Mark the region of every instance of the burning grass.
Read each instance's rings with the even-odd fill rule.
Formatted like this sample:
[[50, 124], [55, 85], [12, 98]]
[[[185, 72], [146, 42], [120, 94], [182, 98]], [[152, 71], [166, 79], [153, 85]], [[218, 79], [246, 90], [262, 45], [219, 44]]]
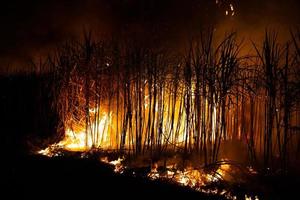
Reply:
[[[299, 68], [298, 38], [293, 35], [294, 48], [290, 47], [290, 42], [283, 46], [277, 42], [276, 35], [267, 31], [261, 48], [254, 44], [256, 55], [241, 55], [241, 44], [234, 33], [226, 35], [220, 43], [214, 42], [213, 31], [203, 32], [188, 44], [187, 50], [183, 56], [174, 55], [162, 49], [147, 48], [140, 44], [128, 41], [122, 42], [95, 42], [87, 34], [83, 43], [68, 43], [59, 50], [51, 62], [57, 81], [53, 88], [55, 99], [54, 105], [59, 114], [65, 135], [62, 140], [38, 152], [49, 157], [62, 155], [66, 151], [85, 152], [102, 151], [115, 151], [119, 155], [135, 158], [141, 157], [150, 159], [146, 167], [151, 166], [144, 177], [154, 180], [170, 181], [203, 192], [216, 193], [230, 199], [236, 198], [230, 191], [220, 189], [219, 183], [226, 184], [236, 181], [234, 173], [243, 171], [244, 175], [240, 174], [236, 177], [242, 177], [246, 174], [255, 176], [256, 172], [251, 166], [274, 170], [278, 168], [286, 169], [292, 154], [299, 152], [296, 144], [290, 141], [299, 141], [298, 127], [299, 111], [299, 79], [295, 73]], [[236, 141], [244, 146], [247, 152], [244, 167], [227, 161], [233, 158], [223, 160], [220, 154], [229, 151], [225, 144], [232, 141]], [[130, 159], [123, 165], [124, 157], [112, 161], [104, 156], [101, 161], [115, 166], [115, 173], [131, 173], [137, 175], [139, 166], [132, 165], [134, 159]], [[183, 164], [179, 166], [180, 160], [170, 164], [158, 164], [166, 154], [181, 155]], [[188, 165], [188, 155], [195, 155], [199, 161], [197, 165]], [[217, 189], [206, 188], [213, 185], [219, 185]], [[259, 199], [255, 197], [245, 196], [245, 199]]]

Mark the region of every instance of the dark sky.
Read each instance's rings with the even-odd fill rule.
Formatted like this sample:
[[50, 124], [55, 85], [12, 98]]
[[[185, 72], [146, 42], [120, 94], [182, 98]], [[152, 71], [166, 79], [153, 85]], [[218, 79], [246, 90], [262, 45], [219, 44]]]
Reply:
[[[1, 2], [1, 14], [0, 21], [1, 25], [0, 38], [0, 62], [2, 71], [10, 65], [20, 65], [33, 57], [44, 55], [61, 42], [69, 38], [78, 38], [82, 33], [84, 28], [91, 29], [96, 33], [106, 35], [111, 35], [125, 32], [136, 33], [142, 37], [146, 34], [153, 35], [157, 35], [163, 40], [169, 40], [174, 44], [187, 32], [206, 23], [210, 23], [214, 22], [222, 30], [233, 28], [243, 33], [255, 33], [264, 29], [263, 27], [274, 25], [285, 29], [299, 24], [300, 20], [300, 0], [219, 0], [219, 2], [224, 2], [222, 6], [217, 7], [214, 0], [97, 0], [25, 0], [21, 1], [9, 0], [11, 1]], [[225, 12], [231, 2], [234, 7], [236, 14], [232, 17], [226, 17]]]

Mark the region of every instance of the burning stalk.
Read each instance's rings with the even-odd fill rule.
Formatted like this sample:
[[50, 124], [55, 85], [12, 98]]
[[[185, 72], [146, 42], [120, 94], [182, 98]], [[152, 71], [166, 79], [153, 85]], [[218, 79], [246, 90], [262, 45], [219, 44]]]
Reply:
[[[205, 165], [216, 162], [223, 144], [235, 140], [247, 143], [250, 158], [255, 161], [263, 147], [265, 166], [270, 164], [269, 160], [273, 157], [273, 149], [278, 150], [281, 159], [286, 160], [285, 156], [293, 147], [289, 146], [288, 139], [290, 135], [290, 124], [294, 119], [288, 114], [296, 104], [287, 100], [292, 98], [296, 100], [297, 94], [291, 92], [296, 84], [290, 72], [295, 68], [297, 62], [292, 60], [289, 51], [290, 47], [282, 48], [277, 44], [275, 35], [266, 34], [266, 38], [261, 51], [254, 45], [258, 56], [240, 56], [241, 43], [237, 42], [235, 33], [227, 35], [220, 43], [215, 44], [213, 30], [201, 33], [188, 43], [188, 50], [184, 56], [173, 59], [171, 52], [145, 47], [131, 41], [122, 42], [118, 41], [94, 42], [87, 33], [83, 44], [72, 42], [66, 43], [51, 60], [57, 80], [54, 85], [55, 106], [59, 113], [65, 132], [65, 138], [51, 147], [46, 153], [56, 148], [74, 151], [88, 151], [92, 149], [114, 149], [123, 154], [137, 155], [150, 153], [154, 157], [160, 156], [169, 151], [182, 153], [186, 156], [196, 153], [200, 155]], [[294, 46], [297, 47], [297, 38], [294, 36]], [[260, 128], [265, 126], [265, 131]], [[265, 105], [266, 110], [262, 112]]]

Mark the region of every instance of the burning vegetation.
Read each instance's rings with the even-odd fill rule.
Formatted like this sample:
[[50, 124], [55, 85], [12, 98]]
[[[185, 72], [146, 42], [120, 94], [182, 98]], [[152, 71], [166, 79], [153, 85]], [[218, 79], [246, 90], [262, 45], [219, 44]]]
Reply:
[[[120, 1], [100, 0], [77, 1], [7, 2], [2, 5], [3, 23], [2, 38], [6, 38], [0, 47], [1, 80], [2, 141], [4, 148], [4, 184], [13, 191], [8, 195], [35, 195], [65, 192], [68, 196], [83, 193], [85, 197], [101, 190], [101, 195], [139, 197], [144, 196], [155, 200], [162, 192], [168, 196], [183, 193], [187, 199], [242, 199], [247, 200], [270, 199], [286, 199], [288, 194], [296, 194], [300, 180], [300, 29], [285, 29], [298, 23], [297, 0], [291, 0], [287, 3], [279, 0], [261, 1], [213, 0], [124, 0]], [[276, 25], [282, 35], [271, 29], [260, 31], [262, 27]], [[230, 27], [240, 32], [226, 32]], [[27, 62], [28, 57], [32, 58], [31, 62]]]
[[[276, 32], [266, 31], [262, 45], [252, 44], [253, 55], [242, 55], [242, 43], [238, 41], [236, 33], [227, 34], [220, 43], [215, 40], [213, 30], [207, 30], [198, 34], [189, 41], [185, 53], [179, 55], [162, 48], [147, 47], [136, 41], [123, 41], [113, 39], [109, 41], [94, 41], [90, 34], [85, 34], [84, 43], [72, 42], [66, 43], [46, 62], [54, 76], [52, 93], [54, 97], [53, 107], [58, 111], [61, 124], [58, 128], [65, 131], [62, 140], [38, 152], [48, 156], [60, 156], [66, 151], [93, 152], [112, 151], [131, 160], [121, 165], [124, 158], [109, 162], [107, 157], [100, 159], [103, 162], [115, 165], [115, 173], [126, 173], [134, 159], [141, 156], [149, 157], [152, 166], [146, 176], [151, 179], [167, 179], [202, 192], [216, 193], [228, 198], [237, 198], [226, 190], [204, 189], [208, 185], [225, 180], [228, 172], [243, 171], [251, 175], [256, 174], [256, 170], [273, 172], [279, 169], [286, 171], [292, 163], [296, 163], [300, 148], [299, 125], [299, 78], [300, 35], [297, 31], [291, 34], [291, 40], [283, 44], [278, 42]], [[232, 156], [230, 144], [243, 146], [246, 152], [242, 160]], [[180, 154], [182, 166], [178, 167], [178, 160], [170, 165], [158, 165], [157, 161]], [[191, 156], [197, 157], [197, 164], [188, 165]], [[231, 3], [226, 15], [234, 15], [234, 8]], [[238, 166], [244, 170], [233, 170]], [[253, 195], [252, 199], [259, 199]]]

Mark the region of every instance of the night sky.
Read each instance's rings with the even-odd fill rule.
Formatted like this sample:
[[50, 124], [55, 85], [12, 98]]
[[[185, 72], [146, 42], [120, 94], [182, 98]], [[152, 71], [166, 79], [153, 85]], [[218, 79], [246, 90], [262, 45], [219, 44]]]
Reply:
[[[21, 1], [9, 0], [11, 1], [1, 2], [1, 15], [0, 20], [1, 24], [0, 39], [0, 57], [1, 71], [13, 66], [17, 68], [22, 66], [32, 58], [45, 55], [62, 42], [70, 38], [79, 38], [85, 28], [91, 30], [98, 35], [113, 35], [127, 32], [129, 38], [131, 34], [142, 38], [146, 35], [155, 36], [163, 40], [168, 40], [175, 45], [185, 34], [206, 24], [213, 24], [222, 30], [229, 29], [233, 29], [245, 34], [254, 35], [258, 32], [269, 26], [278, 27], [284, 31], [288, 30], [288, 28], [297, 26], [300, 21], [300, 0], [219, 0], [219, 2], [224, 2], [222, 6], [216, 6], [215, 0], [97, 0], [64, 0], [51, 0], [35, 1], [31, 0]], [[232, 17], [225, 16], [225, 11], [231, 2], [235, 10], [235, 15]]]

